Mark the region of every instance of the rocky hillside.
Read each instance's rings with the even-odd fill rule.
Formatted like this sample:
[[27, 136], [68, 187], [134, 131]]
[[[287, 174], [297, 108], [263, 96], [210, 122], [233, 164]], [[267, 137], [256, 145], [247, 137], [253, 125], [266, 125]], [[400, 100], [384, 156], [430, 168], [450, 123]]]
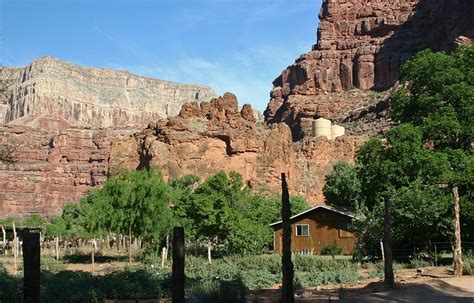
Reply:
[[290, 128], [284, 123], [269, 125], [255, 123], [255, 118], [249, 104], [245, 105], [239, 112], [236, 97], [228, 92], [222, 97], [216, 98], [208, 102], [186, 104], [177, 117], [161, 120], [151, 124], [144, 130], [125, 140], [114, 142], [110, 153], [109, 168], [113, 173], [125, 168], [148, 167], [154, 164], [161, 167], [166, 178], [177, 177], [186, 174], [195, 174], [203, 179], [222, 170], [240, 172], [246, 184], [255, 190], [270, 190], [278, 194], [281, 186], [281, 172], [286, 172], [292, 194], [300, 194], [305, 196], [313, 203], [323, 203], [322, 187], [325, 175], [338, 160], [353, 161], [358, 144], [363, 141], [360, 137], [345, 136], [332, 141], [322, 138], [307, 137], [304, 141], [293, 143]]
[[[344, 115], [348, 112], [339, 110], [340, 104], [350, 111], [370, 101], [364, 94], [346, 98], [338, 98], [333, 94], [356, 89], [388, 89], [397, 81], [401, 65], [409, 58], [421, 50], [428, 48], [449, 51], [455, 48], [457, 44], [474, 38], [474, 2], [460, 0], [324, 0], [319, 16], [320, 22], [317, 34], [318, 40], [312, 51], [302, 55], [273, 82], [274, 87], [271, 93], [271, 99], [265, 112], [266, 121], [272, 123], [284, 121], [292, 127], [295, 141], [304, 135], [306, 126], [304, 118], [310, 119], [324, 117], [338, 120], [351, 119]], [[335, 108], [337, 115], [332, 112], [327, 113], [327, 108]]]
[[24, 68], [0, 67], [0, 142], [0, 154], [5, 147], [12, 152], [13, 163], [0, 162], [0, 217], [12, 215], [21, 216], [36, 212], [51, 215], [59, 212], [65, 203], [78, 201], [91, 187], [100, 186], [109, 174], [109, 162], [112, 143], [128, 137], [144, 128], [151, 121], [178, 114], [182, 105], [188, 101], [199, 102], [208, 100], [215, 96], [214, 91], [209, 87], [168, 82], [134, 75], [128, 72], [78, 66], [50, 57], [45, 57]]
[[[0, 163], [0, 217], [11, 216], [21, 217], [30, 213], [57, 214], [65, 203], [76, 202], [92, 187], [102, 185], [108, 175], [108, 163], [112, 142], [130, 135], [137, 130], [129, 129], [114, 129], [92, 130], [73, 128], [66, 128], [53, 131], [18, 125], [5, 125], [0, 127], [0, 146], [10, 146], [13, 151], [13, 163]], [[48, 119], [47, 124], [55, 123]]]
[[170, 82], [137, 76], [128, 72], [99, 68], [85, 67], [73, 64], [50, 57], [44, 57], [25, 67], [20, 68], [0, 67], [0, 121], [6, 123], [24, 124], [41, 115], [46, 115], [64, 118], [71, 126], [98, 128], [111, 127], [145, 127], [148, 122], [177, 114], [184, 103], [192, 101], [207, 101], [216, 96], [211, 88], [199, 85], [192, 85]]

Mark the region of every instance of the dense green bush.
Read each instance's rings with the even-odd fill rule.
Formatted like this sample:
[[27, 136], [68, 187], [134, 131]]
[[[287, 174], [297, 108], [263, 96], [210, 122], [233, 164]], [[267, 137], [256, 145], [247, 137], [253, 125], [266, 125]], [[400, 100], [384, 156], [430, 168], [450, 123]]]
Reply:
[[320, 254], [323, 255], [330, 255], [334, 258], [336, 255], [340, 255], [342, 252], [342, 247], [336, 244], [337, 243], [333, 243], [331, 244], [325, 245], [321, 250]]
[[190, 287], [186, 289], [186, 295], [190, 298], [196, 302], [205, 303], [223, 302], [230, 303], [234, 303], [243, 302], [246, 292], [246, 288], [242, 284], [235, 282], [226, 282], [209, 281], [205, 282], [198, 282], [192, 283]]
[[338, 269], [324, 271], [300, 272], [295, 273], [294, 283], [297, 288], [303, 288], [319, 286], [328, 284], [332, 284], [349, 283], [356, 284], [359, 278], [358, 274], [356, 269], [347, 268], [336, 270]]
[[305, 272], [322, 271], [341, 270], [349, 268], [354, 269], [356, 268], [356, 265], [348, 259], [328, 259], [318, 256], [296, 255], [292, 257], [296, 272], [297, 271]]
[[48, 256], [43, 256], [41, 259], [41, 270], [44, 271], [48, 271], [56, 273], [62, 271], [66, 270], [67, 267], [63, 262], [59, 261], [52, 257]]
[[471, 253], [469, 253], [463, 256], [463, 274], [466, 275], [474, 275], [474, 255]]
[[[116, 270], [106, 274], [94, 276], [90, 272], [72, 271], [60, 271], [54, 270], [57, 265], [55, 260], [51, 258], [46, 258], [43, 267], [41, 285], [41, 302], [96, 302], [105, 299], [152, 299], [170, 297], [171, 284], [171, 275], [168, 267], [164, 269], [154, 265], [144, 265], [136, 267]], [[185, 264], [186, 280], [186, 294], [196, 302], [241, 302], [247, 290], [251, 289], [271, 287], [281, 281], [281, 255], [257, 255], [255, 256], [232, 256], [214, 260], [210, 265], [206, 259], [187, 255]], [[356, 265], [348, 260], [327, 259], [320, 256], [310, 256], [294, 255], [293, 260], [295, 267], [295, 281], [297, 288], [318, 286], [327, 284], [356, 283], [358, 278]], [[11, 276], [4, 269], [0, 267], [0, 302], [20, 302], [22, 297], [22, 281], [21, 276]], [[51, 267], [53, 270], [43, 270]]]
[[95, 287], [96, 278], [87, 272], [77, 271], [64, 271], [57, 273], [47, 271], [43, 271], [41, 277], [41, 301], [54, 303], [57, 302], [94, 302], [101, 298], [100, 293]]
[[0, 302], [21, 302], [23, 295], [23, 277], [19, 275], [9, 275], [4, 267], [2, 263], [0, 263]]

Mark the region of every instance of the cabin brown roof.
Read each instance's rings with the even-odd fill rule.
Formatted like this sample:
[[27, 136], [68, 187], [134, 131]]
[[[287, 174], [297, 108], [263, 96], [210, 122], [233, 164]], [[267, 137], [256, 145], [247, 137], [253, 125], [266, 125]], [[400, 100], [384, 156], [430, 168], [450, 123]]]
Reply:
[[[290, 220], [296, 219], [297, 218], [303, 215], [316, 210], [320, 208], [335, 212], [348, 217], [352, 218], [356, 218], [352, 211], [350, 209], [343, 207], [335, 207], [324, 204], [319, 204], [314, 207], [302, 212], [295, 215], [290, 218]], [[272, 227], [278, 225], [282, 223], [282, 221], [278, 221], [273, 223], [267, 226]]]

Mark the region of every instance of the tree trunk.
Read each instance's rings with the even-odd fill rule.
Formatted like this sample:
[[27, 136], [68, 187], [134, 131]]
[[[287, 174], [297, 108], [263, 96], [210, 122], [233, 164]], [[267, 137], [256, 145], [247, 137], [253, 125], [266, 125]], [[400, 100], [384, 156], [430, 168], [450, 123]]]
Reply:
[[166, 247], [163, 247], [162, 250], [162, 256], [161, 263], [161, 267], [164, 268], [166, 257], [167, 252], [166, 251]]
[[131, 242], [132, 238], [131, 227], [129, 227], [129, 231], [128, 246], [128, 247], [129, 263], [131, 264], [132, 263], [131, 248]]
[[166, 247], [165, 254], [165, 258], [167, 261], [168, 257], [168, 254], [170, 246], [169, 235], [166, 235], [165, 240]]
[[294, 303], [294, 284], [293, 286], [294, 269], [293, 264], [291, 258], [291, 236], [292, 232], [291, 225], [291, 206], [289, 198], [288, 187], [286, 182], [286, 178], [284, 173], [281, 174], [282, 182], [282, 208], [281, 208], [283, 236], [282, 237], [282, 273], [283, 277], [282, 282], [282, 302], [289, 303]]
[[207, 250], [208, 254], [208, 263], [211, 264], [212, 262], [212, 253], [211, 255], [212, 244], [211, 240], [208, 240]]
[[385, 207], [384, 224], [384, 238], [383, 242], [384, 262], [384, 282], [386, 290], [390, 290], [394, 288], [394, 278], [392, 256], [392, 230], [391, 205], [392, 203], [391, 198], [387, 197], [384, 200]]
[[68, 254], [68, 250], [69, 242], [67, 238], [65, 238], [64, 243], [64, 255], [67, 255]]
[[57, 235], [55, 238], [55, 254], [56, 260], [59, 260], [59, 238]]
[[95, 237], [92, 242], [92, 250], [91, 255], [92, 271], [92, 275], [95, 275], [95, 252], [96, 246]]
[[122, 235], [119, 235], [115, 236], [117, 239], [116, 244], [117, 242], [117, 252], [120, 253], [120, 243], [122, 240]]
[[460, 203], [459, 198], [458, 187], [456, 186], [452, 189], [454, 197], [454, 210], [455, 216], [454, 220], [455, 234], [455, 238], [454, 261], [453, 259], [454, 267], [454, 277], [462, 277], [463, 265], [462, 257], [461, 238], [460, 215]]
[[173, 232], [173, 253], [172, 276], [172, 303], [185, 303], [185, 290], [184, 286], [185, 278], [185, 264], [184, 229], [183, 227], [174, 227]]

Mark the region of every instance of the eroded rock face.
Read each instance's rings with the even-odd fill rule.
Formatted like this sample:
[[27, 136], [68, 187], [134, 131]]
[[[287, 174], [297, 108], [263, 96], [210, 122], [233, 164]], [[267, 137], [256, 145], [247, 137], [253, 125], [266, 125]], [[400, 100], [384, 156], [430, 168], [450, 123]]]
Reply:
[[47, 56], [23, 68], [0, 67], [0, 147], [16, 148], [13, 154], [14, 163], [10, 164], [0, 161], [0, 217], [13, 216], [22, 217], [30, 213], [39, 213], [48, 215], [59, 214], [64, 203], [77, 202], [90, 188], [102, 185], [110, 171], [109, 161], [112, 142], [120, 141], [124, 137], [128, 137], [144, 128], [150, 122], [160, 118], [178, 114], [183, 103], [193, 101], [197, 104], [215, 97], [213, 90], [206, 86], [180, 84], [137, 76], [127, 72], [78, 66]]
[[[292, 127], [295, 140], [304, 136], [298, 115], [306, 117], [310, 114], [295, 110], [311, 103], [317, 104], [325, 100], [324, 95], [346, 91], [355, 88], [362, 90], [376, 88], [382, 89], [390, 87], [397, 81], [401, 65], [409, 58], [421, 50], [428, 48], [449, 51], [455, 48], [459, 41], [466, 41], [474, 38], [474, 2], [460, 0], [324, 0], [320, 13], [320, 24], [318, 30], [318, 41], [311, 51], [302, 55], [273, 82], [274, 87], [271, 93], [271, 99], [265, 112], [266, 121], [272, 123], [284, 121]], [[317, 113], [310, 118], [317, 118], [324, 115]], [[348, 100], [356, 105], [359, 99]]]
[[44, 57], [23, 68], [16, 68], [0, 67], [0, 74], [0, 108], [0, 120], [4, 123], [15, 123], [16, 119], [46, 115], [60, 117], [68, 121], [72, 126], [96, 128], [102, 127], [145, 127], [149, 122], [165, 117], [176, 115], [184, 103], [192, 101], [198, 102], [207, 101], [216, 96], [212, 89], [204, 86], [175, 83], [137, 76], [128, 72], [99, 68], [85, 67], [73, 64], [50, 57]]
[[245, 110], [238, 111], [237, 102], [234, 95], [228, 94], [208, 102], [204, 102], [199, 106], [194, 103], [184, 105], [179, 116], [151, 123], [148, 128], [128, 139], [113, 143], [110, 158], [110, 169], [112, 173], [117, 172], [122, 168], [160, 166], [166, 178], [171, 178], [189, 174], [195, 174], [203, 179], [220, 171], [236, 171], [242, 174], [244, 181], [255, 190], [268, 189], [276, 193], [280, 191], [281, 184], [280, 173], [286, 172], [292, 194], [300, 194], [305, 196], [313, 203], [323, 203], [322, 189], [326, 174], [338, 160], [354, 161], [355, 151], [362, 138], [346, 136], [333, 141], [310, 138], [293, 144], [290, 127], [284, 123], [269, 125], [258, 124], [249, 116], [252, 111], [250, 105], [244, 106]]
[[[103, 184], [108, 175], [109, 168], [108, 164], [112, 142], [137, 131], [136, 129], [124, 129], [92, 130], [67, 128], [54, 131], [15, 125], [0, 126], [0, 145], [6, 145], [14, 147], [14, 163], [10, 164], [0, 162], [0, 217], [12, 216], [23, 217], [30, 213], [39, 213], [47, 215], [60, 214], [62, 206], [67, 203], [79, 201], [90, 188]], [[41, 123], [64, 123], [53, 118], [44, 117]]]

